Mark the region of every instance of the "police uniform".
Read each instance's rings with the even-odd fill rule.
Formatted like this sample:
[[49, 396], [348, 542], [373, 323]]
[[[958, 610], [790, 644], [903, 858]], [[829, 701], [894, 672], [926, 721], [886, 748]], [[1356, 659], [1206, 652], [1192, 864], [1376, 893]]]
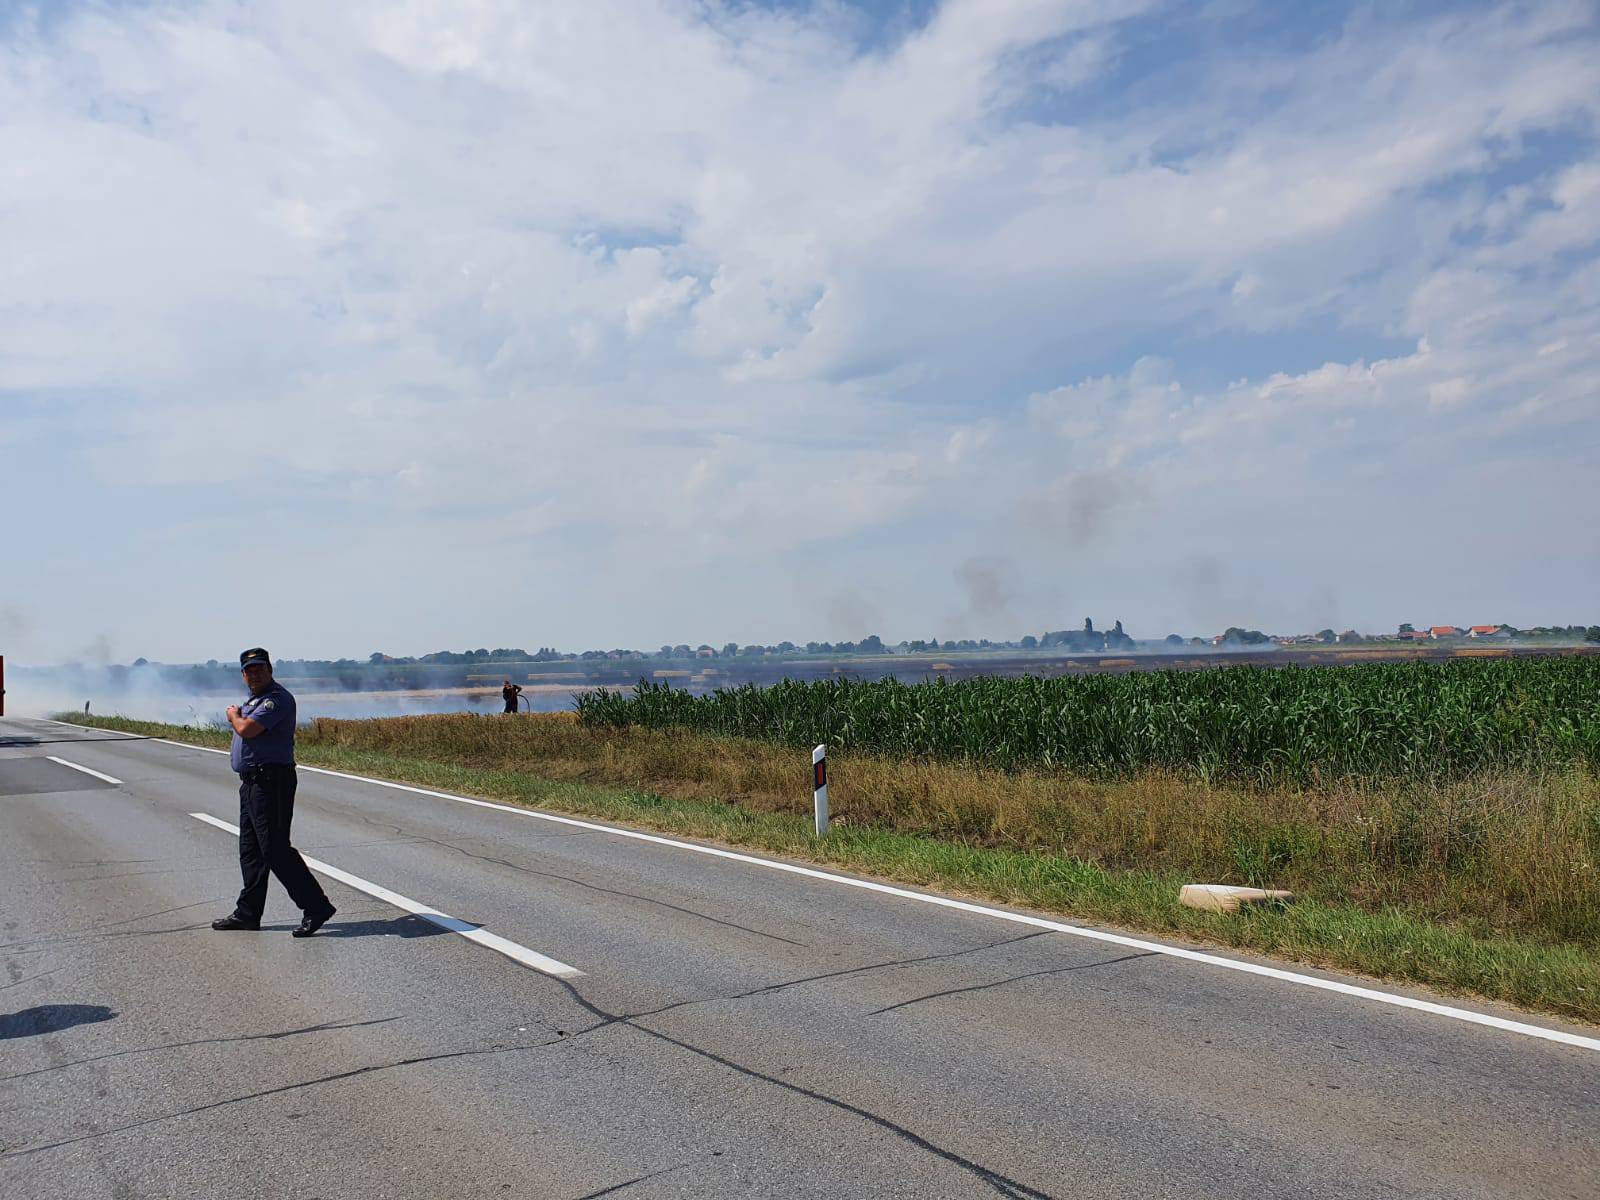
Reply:
[[[265, 904], [269, 873], [276, 875], [304, 916], [296, 936], [310, 936], [334, 911], [334, 906], [289, 839], [297, 781], [294, 758], [296, 703], [292, 694], [273, 679], [261, 693], [252, 693], [239, 707], [239, 715], [262, 725], [263, 731], [250, 739], [234, 732], [230, 750], [230, 763], [240, 780], [240, 857], [243, 886], [232, 916], [213, 923], [219, 929], [258, 928]], [[241, 654], [241, 670], [254, 662], [270, 666], [266, 650], [255, 649]]]

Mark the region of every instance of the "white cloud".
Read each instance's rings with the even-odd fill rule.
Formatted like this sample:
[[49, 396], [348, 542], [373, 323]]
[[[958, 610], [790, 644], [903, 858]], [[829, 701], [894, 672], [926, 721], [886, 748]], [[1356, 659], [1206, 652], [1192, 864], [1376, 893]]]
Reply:
[[[1329, 578], [1369, 574], [1368, 552], [1392, 548], [1402, 571], [1371, 582], [1370, 618], [1425, 598], [1430, 580], [1381, 532], [1402, 503], [1453, 529], [1494, 505], [1496, 526], [1577, 530], [1573, 495], [1539, 508], [1600, 425], [1596, 21], [1586, 5], [1488, 8], [1411, 24], [1359, 16], [1305, 50], [1247, 44], [1201, 64], [1178, 94], [1123, 76], [1122, 44], [1174, 17], [1136, 3], [947, 3], [903, 40], [862, 52], [845, 9], [774, 11], [672, 3], [236, 5], [219, 2], [74, 11], [1, 33], [0, 446], [47, 446], [60, 470], [28, 476], [71, 536], [113, 511], [156, 529], [204, 492], [252, 498], [275, 561], [301, 564], [329, 618], [285, 618], [284, 634], [314, 652], [356, 652], [351, 637], [429, 649], [428, 638], [596, 644], [863, 634], [816, 626], [851, 608], [811, 597], [872, 593], [896, 635], [949, 619], [952, 602], [931, 594], [919, 556], [934, 552], [941, 581], [1005, 600], [965, 606], [1046, 625], [1059, 603], [1114, 605], [1133, 622], [1204, 618], [1166, 607], [1168, 563], [1218, 553], [1239, 529], [1290, 545], [1314, 524]], [[135, 547], [177, 584], [236, 569], [241, 535], [186, 544], [149, 533]], [[176, 620], [155, 596], [126, 618], [176, 656], [235, 638], [236, 616]], [[1236, 384], [1197, 384], [1196, 347], [1215, 337], [1269, 339]], [[1330, 327], [1382, 351], [1272, 362], [1270, 340]], [[1253, 622], [1298, 619], [1298, 559], [1263, 571]], [[1527, 603], [1561, 607], [1561, 589], [1596, 582], [1592, 557], [1529, 582]], [[351, 593], [401, 575], [390, 631], [371, 631]], [[78, 576], [47, 577], [51, 537], [30, 542], [28, 588], [71, 593]], [[528, 605], [514, 613], [476, 580], [510, 574]], [[1565, 147], [1553, 166], [1514, 170], [1541, 137]], [[82, 642], [78, 629], [30, 633], [41, 654]]]

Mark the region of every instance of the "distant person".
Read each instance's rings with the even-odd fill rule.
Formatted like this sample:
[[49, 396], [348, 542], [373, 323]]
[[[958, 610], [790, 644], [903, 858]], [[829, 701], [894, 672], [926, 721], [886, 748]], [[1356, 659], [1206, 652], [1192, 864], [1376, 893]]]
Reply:
[[311, 937], [337, 911], [289, 839], [297, 781], [294, 758], [296, 703], [292, 694], [274, 680], [267, 650], [255, 647], [240, 654], [241, 673], [251, 693], [242, 705], [228, 707], [225, 714], [234, 731], [230, 753], [231, 767], [240, 776], [240, 858], [243, 886], [232, 915], [211, 922], [216, 930], [259, 930], [264, 909], [269, 873], [276, 875], [303, 914], [300, 925], [292, 931], [294, 937]]
[[506, 678], [502, 690], [502, 697], [504, 704], [503, 713], [514, 713], [518, 711], [518, 699], [523, 689]]

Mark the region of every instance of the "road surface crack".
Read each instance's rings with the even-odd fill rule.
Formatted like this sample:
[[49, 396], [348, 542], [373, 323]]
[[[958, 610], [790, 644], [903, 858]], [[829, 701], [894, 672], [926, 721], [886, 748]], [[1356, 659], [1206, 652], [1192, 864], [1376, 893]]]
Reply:
[[1156, 956], [1156, 952], [1142, 952], [1089, 963], [1031, 972], [987, 983], [940, 991], [909, 999], [871, 1011], [866, 1015], [877, 1015], [942, 997], [980, 991], [999, 987], [1029, 979], [1097, 968], [1137, 959]]
[[[599, 1024], [578, 1032], [582, 1034], [607, 1025], [623, 1024], [650, 1037], [677, 1047], [740, 1074], [859, 1117], [912, 1145], [970, 1173], [1001, 1195], [1017, 1200], [1053, 1200], [1048, 1194], [1033, 1188], [937, 1144], [892, 1120], [850, 1102], [764, 1073], [726, 1057], [637, 1023], [638, 1018], [609, 1013], [588, 999], [568, 980], [556, 979], [556, 983], [568, 991], [577, 1003], [600, 1020]], [[950, 957], [954, 955], [934, 955], [926, 958]]]
[[0, 748], [18, 748], [44, 745], [61, 744], [120, 743], [136, 740], [156, 740], [148, 735], [125, 735], [111, 738], [66, 737], [46, 738], [18, 737], [0, 737]]
[[804, 984], [921, 963], [956, 958], [1048, 935], [1051, 931], [1039, 931], [960, 950], [875, 963], [797, 978], [734, 994], [705, 997], [675, 1002], [657, 1009], [627, 1015], [631, 1018], [652, 1016], [694, 1005], [721, 1002], [731, 1002], [775, 993]]
[[17, 979], [0, 986], [0, 990], [7, 990], [60, 972], [67, 969], [66, 965]]
[[199, 1039], [122, 1050], [56, 1064], [51, 1066], [0, 1077], [0, 1082], [8, 1082], [61, 1071], [78, 1066], [119, 1058], [196, 1046], [275, 1040], [306, 1034], [362, 1027], [387, 1023], [401, 1019], [398, 1015], [384, 1018], [344, 1022], [326, 1022], [306, 1027], [263, 1033]]
[[613, 1195], [636, 1184], [665, 1175], [678, 1170], [687, 1165], [687, 1163], [680, 1163], [648, 1173], [586, 1194], [576, 1200], [598, 1200], [602, 1197]]
[[0, 1152], [0, 1160], [20, 1158], [50, 1150], [127, 1132], [154, 1124], [321, 1085], [411, 1066], [477, 1056], [503, 1054], [542, 1049], [561, 1044], [566, 1038], [556, 1038], [545, 1042], [494, 1047], [472, 1048], [411, 1057], [364, 1066], [262, 1090], [209, 1102], [173, 1112], [156, 1115], [125, 1124], [33, 1146]]
[[225, 903], [225, 898], [204, 900], [55, 935], [35, 936], [26, 937], [0, 945], [0, 950], [7, 950], [18, 947], [35, 947], [62, 944], [102, 937], [147, 933], [174, 932], [178, 930], [129, 931], [122, 934], [108, 934], [106, 930], [112, 930], [124, 925], [194, 908]]

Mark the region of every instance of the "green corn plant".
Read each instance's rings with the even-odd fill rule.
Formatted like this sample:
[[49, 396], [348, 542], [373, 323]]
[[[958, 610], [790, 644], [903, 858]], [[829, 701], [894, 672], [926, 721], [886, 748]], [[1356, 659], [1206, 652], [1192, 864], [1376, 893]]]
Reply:
[[1543, 658], [1390, 663], [1304, 668], [1229, 667], [1204, 671], [1156, 671], [1076, 677], [976, 677], [955, 682], [833, 679], [726, 688], [701, 696], [643, 679], [631, 694], [601, 689], [578, 699], [579, 716], [586, 724], [688, 729], [709, 734], [764, 739], [803, 749], [822, 741], [838, 748], [1017, 769], [1040, 768], [1116, 778], [1148, 770], [1197, 771], [1209, 778], [1266, 783], [1359, 777], [1445, 779], [1511, 768], [1538, 770], [1581, 764], [1600, 768], [1600, 657]]

